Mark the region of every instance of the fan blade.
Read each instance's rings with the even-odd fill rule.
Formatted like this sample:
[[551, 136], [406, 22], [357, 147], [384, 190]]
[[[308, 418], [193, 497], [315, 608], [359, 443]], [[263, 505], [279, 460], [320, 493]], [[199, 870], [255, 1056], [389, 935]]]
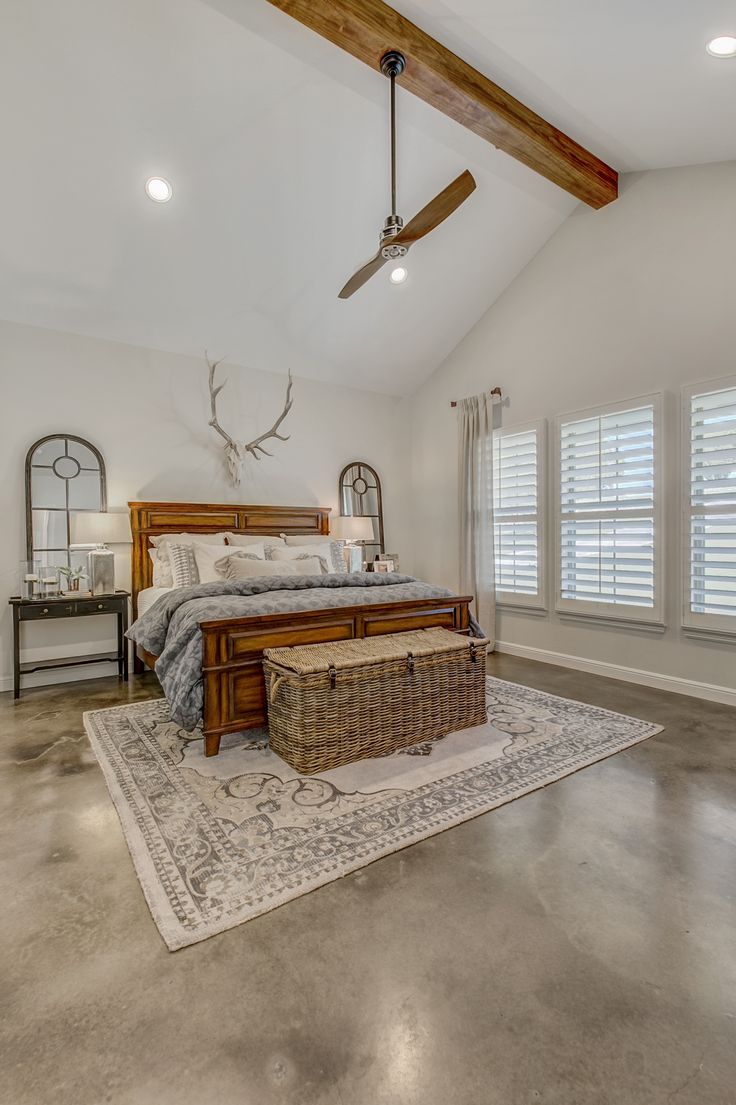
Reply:
[[351, 277], [339, 293], [339, 298], [344, 299], [349, 297], [362, 286], [386, 263], [386, 259], [382, 255], [380, 249], [377, 254]]
[[471, 173], [466, 170], [440, 193], [416, 215], [409, 222], [391, 241], [409, 246], [436, 228], [460, 206], [476, 188], [476, 183]]

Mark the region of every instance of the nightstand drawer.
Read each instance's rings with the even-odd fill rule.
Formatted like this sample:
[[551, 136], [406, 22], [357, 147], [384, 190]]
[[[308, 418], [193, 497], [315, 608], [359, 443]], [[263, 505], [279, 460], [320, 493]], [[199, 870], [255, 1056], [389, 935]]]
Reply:
[[75, 616], [81, 616], [98, 614], [103, 613], [118, 613], [121, 608], [121, 599], [114, 597], [101, 597], [78, 601], [74, 604], [75, 608], [74, 612]]
[[74, 612], [74, 603], [51, 601], [44, 603], [40, 601], [37, 603], [24, 605], [21, 614], [21, 620], [48, 620], [54, 618], [60, 618], [72, 616]]

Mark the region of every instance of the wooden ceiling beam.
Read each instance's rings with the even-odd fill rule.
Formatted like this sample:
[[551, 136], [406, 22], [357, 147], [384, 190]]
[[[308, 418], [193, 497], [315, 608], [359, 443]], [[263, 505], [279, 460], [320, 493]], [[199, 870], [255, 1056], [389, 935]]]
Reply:
[[593, 208], [599, 208], [618, 198], [618, 172], [531, 110], [381, 0], [268, 0], [274, 6], [378, 71], [381, 59], [388, 50], [398, 50], [405, 55], [407, 65], [398, 82], [412, 93]]

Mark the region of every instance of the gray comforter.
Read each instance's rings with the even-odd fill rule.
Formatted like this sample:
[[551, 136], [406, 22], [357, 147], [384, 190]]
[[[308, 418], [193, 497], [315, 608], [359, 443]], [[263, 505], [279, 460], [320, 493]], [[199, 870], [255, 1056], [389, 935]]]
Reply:
[[[201, 672], [202, 658], [202, 637], [200, 625], [203, 621], [425, 598], [449, 597], [453, 592], [400, 574], [353, 573], [340, 575], [257, 578], [245, 581], [221, 581], [177, 589], [161, 597], [129, 628], [128, 637], [158, 658], [155, 669], [169, 703], [172, 719], [187, 730], [194, 729], [202, 717], [203, 689]], [[473, 633], [482, 635], [477, 623], [473, 623]]]

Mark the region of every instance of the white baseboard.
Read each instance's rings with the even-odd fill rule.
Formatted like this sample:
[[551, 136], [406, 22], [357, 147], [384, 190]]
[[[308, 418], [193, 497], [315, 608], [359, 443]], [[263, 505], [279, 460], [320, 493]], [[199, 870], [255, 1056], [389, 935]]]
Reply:
[[720, 703], [736, 707], [736, 689], [628, 667], [620, 665], [507, 642], [497, 641], [495, 647], [497, 651], [532, 660], [582, 671], [592, 674]]
[[[68, 683], [117, 675], [117, 661], [103, 661], [98, 663], [66, 669], [54, 669], [23, 675], [21, 682], [22, 689]], [[0, 692], [13, 691], [13, 675], [0, 676]]]

